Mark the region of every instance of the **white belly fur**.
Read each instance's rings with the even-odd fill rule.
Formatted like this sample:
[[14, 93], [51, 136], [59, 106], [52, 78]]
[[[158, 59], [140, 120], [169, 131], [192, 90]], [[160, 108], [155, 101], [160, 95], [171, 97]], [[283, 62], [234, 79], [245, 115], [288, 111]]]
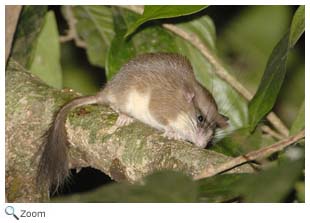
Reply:
[[157, 129], [162, 130], [164, 129], [164, 126], [163, 126], [154, 119], [150, 113], [149, 109], [150, 95], [149, 93], [144, 93], [142, 94], [137, 91], [133, 90], [132, 90], [128, 96], [128, 101], [126, 105], [126, 113], [136, 119], [140, 121]]

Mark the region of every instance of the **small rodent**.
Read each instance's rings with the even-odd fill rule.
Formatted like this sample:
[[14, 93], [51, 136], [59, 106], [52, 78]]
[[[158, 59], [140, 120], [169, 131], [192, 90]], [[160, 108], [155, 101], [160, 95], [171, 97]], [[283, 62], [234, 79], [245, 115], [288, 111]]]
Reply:
[[204, 148], [212, 138], [217, 127], [222, 128], [227, 127], [227, 118], [219, 113], [217, 107], [215, 100], [209, 91], [201, 86], [196, 80], [191, 64], [186, 58], [180, 55], [171, 53], [151, 53], [138, 56], [130, 61], [122, 67], [112, 80], [107, 83], [105, 87], [94, 96], [87, 96], [74, 99], [66, 104], [58, 111], [52, 124], [45, 134], [41, 145], [42, 153], [39, 163], [37, 178], [39, 185], [45, 184], [50, 188], [58, 188], [69, 174], [68, 159], [67, 151], [69, 144], [65, 127], [66, 118], [69, 111], [77, 107], [90, 104], [100, 104], [107, 105], [120, 114], [115, 126], [120, 126], [125, 125], [131, 122], [133, 118], [164, 132], [164, 135], [170, 138], [186, 140], [191, 142], [200, 147]]

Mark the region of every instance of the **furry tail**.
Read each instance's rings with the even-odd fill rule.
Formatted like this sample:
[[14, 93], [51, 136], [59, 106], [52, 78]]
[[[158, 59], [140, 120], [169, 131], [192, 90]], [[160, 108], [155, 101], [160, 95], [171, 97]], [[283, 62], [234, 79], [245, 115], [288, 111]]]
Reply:
[[93, 104], [98, 103], [96, 96], [88, 96], [84, 97], [77, 98], [64, 105], [56, 114], [53, 122], [49, 128], [43, 136], [43, 141], [41, 145], [41, 156], [38, 167], [37, 178], [37, 184], [40, 188], [47, 186], [51, 191], [52, 189], [55, 193], [59, 187], [64, 183], [64, 181], [69, 174], [68, 157], [68, 150], [69, 144], [65, 127], [66, 119], [69, 111], [77, 107], [89, 104]]

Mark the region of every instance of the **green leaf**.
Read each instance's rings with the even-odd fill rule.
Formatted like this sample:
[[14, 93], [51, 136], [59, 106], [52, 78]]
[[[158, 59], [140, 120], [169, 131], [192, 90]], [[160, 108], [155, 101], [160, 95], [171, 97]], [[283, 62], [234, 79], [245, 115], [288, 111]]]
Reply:
[[290, 46], [291, 48], [294, 47], [294, 46], [302, 34], [304, 33], [305, 29], [305, 6], [303, 5], [301, 6], [299, 6], [299, 7], [296, 11], [293, 18], [290, 30]]
[[213, 51], [213, 53], [216, 52], [216, 33], [215, 26], [212, 20], [209, 16], [205, 15], [199, 17], [189, 21], [175, 24], [177, 26], [187, 32], [191, 33], [195, 33], [204, 45], [206, 45], [209, 49]]
[[18, 25], [15, 34], [15, 39], [13, 44], [12, 53], [12, 57], [22, 65], [26, 68], [29, 69], [32, 63], [34, 51], [37, 43], [37, 39], [44, 23], [44, 17], [47, 11], [47, 6], [23, 6], [22, 12], [20, 16]]
[[189, 177], [180, 173], [169, 171], [164, 171], [162, 172], [155, 173], [145, 178], [143, 185], [135, 185], [124, 183], [116, 183], [101, 187], [91, 192], [59, 198], [54, 200], [56, 202], [196, 202], [197, 196], [197, 184]]
[[[112, 39], [114, 35], [112, 14], [110, 8], [106, 6], [94, 6], [96, 5], [88, 6], [85, 5], [81, 6], [72, 6], [72, 9], [76, 20], [76, 27], [79, 37], [80, 35], [87, 45], [86, 50], [90, 63], [97, 66], [104, 68], [108, 49], [111, 43]], [[64, 6], [67, 7], [71, 7], [71, 6]]]
[[287, 33], [279, 42], [273, 51], [269, 58], [264, 74], [257, 91], [253, 98], [249, 103], [250, 127], [252, 131], [260, 121], [272, 108], [276, 100], [286, 74], [286, 68], [287, 56], [289, 48], [289, 37]]
[[[149, 26], [151, 27], [147, 27], [142, 31], [131, 37], [131, 41], [133, 41], [135, 47], [137, 52], [139, 52], [139, 54], [145, 53], [156, 52], [177, 52], [177, 45], [175, 41], [175, 36], [166, 30], [162, 28], [159, 26]], [[124, 16], [126, 17], [127, 25], [129, 20], [130, 20], [137, 16], [132, 14], [126, 14], [125, 12]]]
[[304, 167], [304, 160], [287, 161], [282, 162], [276, 167], [271, 168], [260, 173], [256, 175], [251, 175], [243, 180], [239, 182], [239, 186], [235, 188], [237, 193], [239, 191], [243, 198], [243, 202], [283, 202], [287, 195], [294, 189], [294, 185], [302, 174], [302, 171]]
[[114, 28], [115, 35], [111, 43], [106, 61], [106, 75], [108, 80], [109, 80], [118, 72], [122, 65], [123, 65], [136, 55], [136, 52], [135, 47], [133, 41], [129, 41], [123, 38], [124, 34], [125, 34], [127, 29], [127, 25], [123, 16], [120, 9], [113, 7], [112, 10], [113, 14]]
[[253, 98], [249, 103], [250, 125], [252, 131], [263, 117], [271, 110], [275, 103], [284, 80], [286, 73], [286, 69], [287, 57], [290, 47], [293, 47], [296, 42], [304, 31], [304, 7], [299, 7], [294, 16], [291, 26], [290, 32], [284, 35], [284, 37], [282, 38], [274, 49], [268, 61], [264, 74], [257, 91]]
[[200, 180], [198, 182], [197, 181], [199, 190], [198, 195], [198, 201], [201, 202], [226, 202], [237, 198], [241, 195], [235, 189], [238, 185], [241, 180], [245, 178], [249, 174], [222, 174], [224, 175], [220, 175]]
[[58, 31], [55, 17], [54, 12], [51, 11], [46, 14], [45, 18], [45, 22], [43, 27], [38, 37], [36, 49], [35, 49], [33, 61], [30, 67], [30, 71], [36, 75], [46, 83], [51, 86], [60, 89], [62, 88], [62, 72], [60, 62], [60, 48]]
[[187, 5], [178, 5], [162, 6], [156, 5], [150, 6], [152, 5], [146, 5], [145, 7], [144, 5], [144, 10], [143, 15], [140, 16], [129, 28], [125, 36], [127, 37], [128, 36], [134, 32], [140, 26], [144, 23], [151, 20], [176, 17], [183, 16], [195, 13], [202, 10], [206, 8], [208, 6], [195, 5], [191, 6]]
[[230, 19], [221, 27], [221, 35], [218, 36], [217, 44], [218, 50], [224, 60], [238, 80], [250, 91], [255, 92], [261, 79], [268, 59], [274, 47], [287, 31], [287, 29], [291, 21], [291, 10], [290, 6], [282, 5], [277, 5], [273, 6], [269, 5], [254, 5], [250, 6], [246, 6], [232, 16], [229, 16]]
[[305, 102], [303, 102], [295, 119], [295, 120], [292, 125], [290, 131], [290, 135], [292, 135], [296, 134], [300, 131], [305, 128]]

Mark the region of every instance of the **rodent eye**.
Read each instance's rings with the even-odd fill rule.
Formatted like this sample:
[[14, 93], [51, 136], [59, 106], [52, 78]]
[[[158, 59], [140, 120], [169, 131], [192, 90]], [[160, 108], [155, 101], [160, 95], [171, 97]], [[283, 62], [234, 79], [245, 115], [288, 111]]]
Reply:
[[197, 118], [198, 122], [202, 123], [204, 120], [203, 116], [201, 115], [200, 114]]

